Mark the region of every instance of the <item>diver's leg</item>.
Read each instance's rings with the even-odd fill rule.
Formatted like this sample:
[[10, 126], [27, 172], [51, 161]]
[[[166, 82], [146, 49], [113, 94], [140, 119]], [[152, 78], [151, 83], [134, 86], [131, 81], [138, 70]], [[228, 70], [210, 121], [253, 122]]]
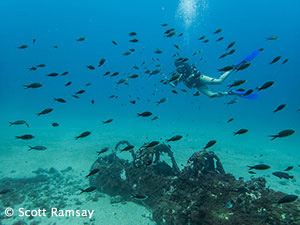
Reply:
[[212, 98], [215, 97], [220, 97], [225, 96], [231, 94], [228, 92], [214, 92], [208, 89], [209, 88], [205, 85], [203, 85], [197, 88], [201, 93], [202, 93], [207, 96]]
[[200, 76], [200, 79], [202, 83], [207, 84], [221, 84], [229, 75], [233, 70], [229, 70], [231, 71], [227, 71], [221, 75], [218, 79], [213, 78], [203, 75]]

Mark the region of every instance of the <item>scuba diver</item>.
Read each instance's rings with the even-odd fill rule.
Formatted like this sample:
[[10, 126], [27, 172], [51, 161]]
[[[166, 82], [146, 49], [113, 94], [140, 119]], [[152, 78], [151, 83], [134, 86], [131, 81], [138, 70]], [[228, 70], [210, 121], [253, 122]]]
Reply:
[[[255, 99], [259, 96], [251, 89], [247, 91], [234, 90], [228, 91], [221, 91], [215, 92], [210, 90], [207, 85], [215, 85], [222, 84], [225, 79], [229, 76], [232, 71], [238, 71], [246, 68], [250, 65], [250, 61], [254, 59], [263, 49], [261, 48], [253, 51], [246, 57], [237, 63], [233, 64], [232, 66], [228, 66], [226, 70], [219, 78], [213, 78], [205, 75], [198, 71], [195, 66], [185, 62], [182, 58], [175, 60], [175, 66], [178, 68], [173, 72], [173, 76], [179, 78], [174, 80], [171, 84], [174, 88], [179, 82], [183, 82], [189, 89], [195, 88], [202, 93], [207, 96], [212, 98], [215, 97], [220, 97], [230, 95], [234, 95], [245, 98], [251, 99]], [[249, 92], [250, 90], [253, 92]]]
[[183, 62], [179, 60], [175, 60], [175, 66], [177, 67], [176, 71], [173, 72], [173, 74], [179, 74], [179, 78], [175, 81], [172, 83], [170, 83], [173, 87], [177, 85], [179, 82], [183, 82], [189, 89], [195, 88], [202, 93], [209, 97], [219, 97], [233, 94], [231, 91], [227, 92], [226, 91], [222, 92], [221, 91], [217, 92], [214, 92], [209, 89], [207, 85], [215, 85], [222, 84], [224, 80], [228, 77], [233, 70], [233, 69], [230, 70], [223, 73], [218, 79], [207, 76], [198, 71], [194, 65], [190, 65], [189, 63]]

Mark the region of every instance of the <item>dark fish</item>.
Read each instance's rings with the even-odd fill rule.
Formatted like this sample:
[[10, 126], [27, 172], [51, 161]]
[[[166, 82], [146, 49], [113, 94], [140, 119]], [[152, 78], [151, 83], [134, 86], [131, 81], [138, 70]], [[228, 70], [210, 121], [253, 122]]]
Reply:
[[138, 77], [138, 75], [136, 74], [132, 74], [134, 75], [131, 75], [127, 78], [133, 79]]
[[228, 50], [229, 49], [235, 45], [235, 42], [231, 42], [227, 47], [226, 49]]
[[220, 69], [217, 70], [220, 72], [226, 72], [234, 69], [234, 66], [228, 66], [224, 67]]
[[129, 102], [132, 104], [135, 104], [136, 102], [137, 101], [133, 100]]
[[117, 46], [118, 45], [116, 41], [112, 41], [113, 44]]
[[285, 59], [282, 63], [282, 64], [286, 64], [288, 61], [288, 59]]
[[131, 52], [129, 51], [125, 52], [122, 54], [125, 56], [131, 55]]
[[141, 194], [132, 194], [134, 195], [130, 196], [136, 200], [138, 200], [142, 201], [147, 199], [148, 197], [148, 196]]
[[75, 40], [79, 42], [81, 41], [84, 41], [85, 39], [85, 37], [81, 37]]
[[287, 167], [284, 171], [289, 171], [293, 169], [295, 167], [292, 166]]
[[135, 52], [135, 49], [132, 48], [128, 50], [131, 52]]
[[281, 58], [281, 56], [278, 56], [274, 58], [269, 64], [272, 64], [278, 62]]
[[257, 87], [256, 90], [260, 91], [266, 89], [270, 87], [274, 84], [274, 81], [269, 81], [265, 83], [260, 87]]
[[88, 136], [92, 133], [88, 131], [86, 131], [82, 133], [78, 136], [74, 138], [76, 139], [76, 140], [80, 138], [83, 138]]
[[235, 118], [231, 118], [226, 122], [228, 123], [233, 121], [234, 119]]
[[29, 125], [26, 121], [22, 120], [17, 120], [19, 121], [9, 122], [9, 125], [10, 123], [9, 127], [13, 125], [22, 125], [25, 124], [28, 128], [29, 126]]
[[62, 76], [64, 76], [70, 73], [66, 71], [67, 72], [64, 72], [60, 75]]
[[227, 56], [227, 53], [224, 54], [220, 56], [219, 57], [219, 58], [223, 58]]
[[225, 37], [221, 37], [216, 40], [217, 42], [223, 40], [224, 38]]
[[104, 73], [104, 76], [106, 76], [110, 74], [110, 72], [108, 71]]
[[162, 71], [159, 69], [155, 69], [157, 70], [153, 70], [150, 74], [150, 76], [153, 75], [160, 73]]
[[175, 44], [173, 46], [177, 49], [179, 50], [179, 46]]
[[119, 72], [115, 72], [111, 74], [111, 78], [112, 77], [119, 75]]
[[202, 42], [204, 43], [208, 43], [210, 41], [207, 39]]
[[58, 73], [54, 72], [46, 75], [50, 77], [55, 77], [59, 75]]
[[72, 82], [70, 81], [66, 83], [65, 86], [68, 86], [72, 84]]
[[278, 106], [273, 112], [277, 112], [285, 108], [286, 106], [286, 104], [282, 104]]
[[17, 48], [19, 49], [25, 49], [29, 46], [25, 45], [22, 45]]
[[167, 37], [171, 37], [175, 35], [177, 33], [175, 32], [170, 32], [170, 33], [165, 36]]
[[28, 151], [34, 150], [43, 151], [47, 149], [46, 147], [42, 146], [35, 146], [33, 147], [29, 145], [28, 147], [30, 148]]
[[165, 27], [169, 25], [165, 23], [166, 24], [161, 24], [162, 27]]
[[248, 171], [249, 174], [256, 174], [256, 173], [252, 171]]
[[179, 135], [176, 135], [172, 137], [171, 138], [166, 140], [168, 142], [173, 141], [177, 141], [181, 139], [182, 139], [183, 136]]
[[27, 69], [31, 70], [29, 71], [34, 71], [38, 69], [36, 67], [32, 67]]
[[247, 92], [243, 94], [243, 96], [247, 96], [253, 93], [255, 91], [252, 89], [250, 89], [246, 91]]
[[106, 147], [102, 149], [98, 152], [97, 151], [99, 157], [100, 154], [102, 154], [108, 151], [109, 149], [109, 147]]
[[87, 82], [85, 86], [91, 86], [91, 83], [89, 81], [88, 84]]
[[249, 62], [245, 63], [244, 63], [240, 65], [240, 66], [236, 68], [237, 70], [237, 71], [246, 69], [247, 68], [252, 64]]
[[84, 192], [91, 192], [97, 189], [96, 187], [90, 187], [84, 190], [82, 189], [80, 189], [81, 193], [80, 194]]
[[231, 50], [226, 54], [229, 55], [230, 55], [236, 52], [236, 51], [237, 50], [233, 49]]
[[176, 31], [174, 30], [176, 29], [172, 28], [167, 30], [163, 33], [168, 34], [172, 32], [172, 31]]
[[36, 39], [33, 39], [32, 42], [34, 45], [36, 43]]
[[172, 90], [172, 93], [177, 94], [179, 93], [175, 90]]
[[17, 139], [28, 140], [35, 138], [33, 137], [35, 136], [28, 134], [27, 134], [20, 136], [16, 136]]
[[75, 95], [72, 95], [72, 97], [79, 99], [79, 96]]
[[86, 67], [91, 70], [95, 70], [95, 67], [91, 65], [87, 65]]
[[237, 98], [233, 98], [235, 99], [228, 101], [230, 102], [224, 103], [228, 105], [229, 105], [237, 103], [239, 100]]
[[271, 174], [273, 174], [273, 175], [281, 179], [283, 178], [286, 179], [293, 179], [294, 177], [289, 175], [288, 173], [280, 172], [275, 172]]
[[32, 83], [28, 85], [24, 85], [25, 89], [34, 88], [38, 88], [42, 87], [42, 84], [38, 83]]
[[60, 125], [56, 122], [53, 122], [52, 125], [54, 127], [58, 127]]
[[153, 121], [158, 119], [159, 117], [160, 116], [156, 116], [151, 119]]
[[296, 201], [298, 198], [298, 196], [294, 195], [286, 195], [286, 196], [280, 199], [277, 203], [278, 204], [290, 203]]
[[123, 78], [116, 82], [117, 85], [124, 83], [128, 80], [127, 79]]
[[204, 40], [206, 36], [202, 36], [197, 40]]
[[242, 85], [242, 84], [246, 83], [246, 80], [238, 80], [233, 83], [227, 86], [230, 88]]
[[58, 46], [56, 45], [54, 46], [52, 47], [54, 48], [58, 48]]
[[138, 39], [132, 39], [128, 41], [132, 43], [137, 43], [138, 41]]
[[106, 59], [104, 58], [102, 58], [99, 62], [98, 67], [100, 67], [105, 63]]
[[66, 100], [62, 98], [54, 98], [55, 101], [62, 103], [66, 103]]
[[276, 36], [269, 36], [271, 37], [267, 37], [266, 40], [276, 40], [280, 39]]
[[154, 53], [159, 54], [163, 53], [162, 52], [160, 49], [156, 49], [158, 50], [154, 51]]
[[124, 148], [120, 150], [122, 152], [131, 150], [135, 147], [133, 145], [129, 145]]
[[161, 142], [155, 141], [153, 141], [149, 143], [144, 147], [149, 148], [153, 147], [159, 144]]
[[138, 34], [135, 32], [131, 32], [130, 31], [129, 36], [136, 36]]
[[39, 67], [42, 68], [46, 66], [45, 64], [39, 64], [35, 67]]
[[140, 117], [148, 117], [152, 115], [152, 113], [148, 111], [146, 111], [142, 113], [137, 113], [137, 116]]
[[75, 93], [76, 94], [81, 94], [85, 93], [85, 90], [80, 90]]
[[192, 55], [194, 56], [202, 52], [201, 51], [200, 49], [199, 51], [195, 51]]
[[248, 132], [248, 130], [246, 129], [241, 129], [239, 130], [235, 132], [234, 131], [234, 135], [240, 135]]
[[97, 169], [94, 169], [91, 171], [90, 172], [86, 177], [86, 178], [99, 172], [101, 170]]
[[113, 120], [114, 119], [109, 119], [105, 121], [101, 121], [104, 123], [102, 124], [107, 124], [112, 122]]
[[161, 105], [159, 104], [166, 102], [168, 98], [166, 97], [162, 98], [157, 102], [157, 105]]
[[53, 109], [51, 108], [47, 108], [42, 111], [36, 114], [38, 115], [38, 116], [47, 114], [53, 111]]
[[91, 104], [94, 104], [95, 102], [93, 98], [91, 101]]
[[181, 75], [177, 73], [173, 75], [168, 82], [170, 83], [179, 79], [181, 76]]
[[265, 164], [257, 164], [259, 165], [252, 166], [248, 166], [249, 168], [249, 170], [255, 169], [258, 170], [265, 170], [270, 168], [271, 167]]
[[295, 131], [291, 129], [288, 129], [281, 131], [277, 134], [276, 135], [272, 135], [268, 136], [273, 138], [270, 140], [273, 140], [277, 138], [280, 138], [287, 137], [295, 133]]
[[204, 148], [204, 150], [211, 147], [216, 144], [216, 140], [212, 140], [208, 142]]
[[214, 34], [218, 34], [218, 33], [222, 32], [222, 29], [217, 29], [214, 33]]

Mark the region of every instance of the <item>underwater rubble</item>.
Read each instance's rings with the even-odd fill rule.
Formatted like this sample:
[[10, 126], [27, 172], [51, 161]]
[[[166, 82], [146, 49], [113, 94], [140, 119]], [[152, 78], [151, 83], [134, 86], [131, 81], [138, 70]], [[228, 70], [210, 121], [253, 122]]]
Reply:
[[[117, 156], [121, 145], [131, 145], [126, 141], [121, 141], [116, 145], [115, 149], [111, 154], [98, 158], [93, 164], [90, 170], [97, 169], [101, 170], [98, 174], [89, 178], [90, 185], [111, 196], [121, 196], [124, 200], [133, 201], [144, 206], [152, 211], [153, 220], [159, 224], [176, 225], [190, 224], [195, 225], [233, 225], [263, 225], [267, 224], [274, 225], [293, 225], [300, 224], [300, 209], [299, 202], [287, 204], [277, 204], [278, 200], [287, 195], [286, 194], [266, 188], [266, 180], [262, 178], [256, 178], [246, 182], [241, 178], [237, 179], [232, 175], [225, 172], [220, 160], [214, 152], [205, 150], [195, 153], [191, 156], [183, 170], [179, 169], [169, 145], [160, 144], [150, 148], [145, 143], [136, 153], [131, 149], [132, 163]], [[172, 165], [160, 160], [161, 154], [166, 154], [170, 157]], [[142, 199], [134, 198], [134, 195], [146, 196]]]

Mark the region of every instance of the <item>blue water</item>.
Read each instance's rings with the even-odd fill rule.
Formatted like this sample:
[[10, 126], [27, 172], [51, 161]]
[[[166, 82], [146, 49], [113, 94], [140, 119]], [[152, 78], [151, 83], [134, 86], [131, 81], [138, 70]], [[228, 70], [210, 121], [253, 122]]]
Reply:
[[[185, 136], [180, 142], [171, 144], [175, 155], [183, 164], [194, 151], [199, 151], [209, 140], [216, 139], [217, 143], [213, 150], [220, 154], [231, 172], [238, 176], [247, 176], [247, 162], [258, 163], [252, 156], [260, 154], [267, 154], [265, 161], [279, 170], [291, 164], [295, 166], [300, 156], [299, 150], [300, 142], [298, 131], [300, 127], [300, 97], [298, 69], [299, 58], [300, 18], [299, 14], [300, 2], [296, 0], [285, 1], [271, 0], [220, 1], [202, 0], [135, 0], [123, 1], [117, 0], [103, 1], [63, 0], [28, 1], [11, 0], [0, 2], [1, 23], [0, 80], [0, 101], [1, 157], [2, 161], [15, 155], [15, 148], [28, 159], [32, 169], [46, 161], [53, 154], [60, 155], [57, 151], [63, 148], [70, 155], [75, 145], [74, 137], [87, 130], [92, 132], [91, 136], [80, 141], [85, 154], [80, 155], [91, 163], [84, 166], [87, 170], [96, 158], [95, 153], [100, 147], [113, 146], [119, 140], [126, 139], [138, 146], [149, 140], [165, 139], [177, 134]], [[223, 104], [233, 99], [226, 97], [212, 99], [202, 95], [197, 97], [193, 96], [196, 90], [190, 90], [186, 93], [173, 94], [171, 86], [161, 84], [162, 74], [150, 76], [143, 73], [142, 62], [151, 70], [155, 69], [155, 64], [161, 64], [163, 74], [170, 77], [169, 73], [175, 70], [173, 54], [177, 52], [173, 44], [180, 46], [180, 56], [189, 58], [201, 72], [212, 77], [220, 76], [216, 69], [239, 62], [255, 49], [264, 48], [263, 52], [254, 59], [251, 66], [245, 70], [234, 73], [221, 85], [209, 87], [219, 91], [228, 90], [227, 85], [238, 79], [244, 79], [248, 81], [243, 87], [248, 89], [260, 86], [267, 81], [275, 81], [274, 86], [260, 92], [259, 98], [254, 100], [242, 99], [235, 105]], [[49, 151], [30, 161], [30, 156], [26, 155], [27, 144], [51, 146], [55, 153]], [[271, 142], [267, 135], [275, 134], [284, 129], [293, 129], [297, 131], [293, 136]], [[223, 59], [218, 58], [232, 41], [236, 41], [236, 53]], [[122, 84], [117, 87], [115, 82], [134, 73], [139, 74], [140, 78], [129, 80], [129, 87]], [[176, 28], [177, 34], [184, 32], [182, 37], [165, 38], [163, 32], [170, 27]], [[160, 119], [153, 121], [149, 118], [137, 118], [136, 114], [150, 110], [154, 116], [159, 115]], [[20, 126], [8, 127], [8, 121], [25, 120], [30, 124], [30, 129]], [[15, 140], [13, 136], [31, 133], [37, 137], [31, 141]], [[226, 155], [225, 150], [231, 150], [239, 154], [244, 163], [240, 163]], [[43, 88], [23, 90], [23, 85], [38, 82], [43, 84]], [[248, 128], [249, 133], [233, 138], [233, 132], [241, 128]], [[69, 71], [68, 76], [46, 77], [47, 73]], [[46, 108], [54, 108], [54, 112], [37, 118], [36, 114]], [[128, 33], [133, 31], [137, 33], [138, 43], [130, 43]], [[73, 99], [72, 94], [81, 89], [87, 90], [79, 99]], [[47, 66], [31, 72], [27, 69], [43, 62]], [[106, 71], [121, 72], [117, 77], [102, 76]], [[277, 106], [284, 103], [288, 106], [276, 114], [272, 112]], [[66, 98], [67, 103], [63, 104], [53, 101], [54, 97]], [[211, 41], [205, 44], [197, 39], [204, 34]], [[156, 107], [156, 102], [163, 97], [168, 97], [168, 101]], [[130, 57], [121, 55], [132, 47], [135, 51]], [[277, 56], [282, 56], [282, 60], [272, 65], [268, 64]], [[96, 66], [101, 58], [106, 58], [105, 64], [100, 68]], [[113, 123], [103, 126], [101, 121], [114, 118]], [[280, 37], [274, 41], [267, 41], [265, 37], [274, 36]], [[98, 68], [93, 71], [87, 69], [86, 65], [93, 65]], [[57, 129], [51, 126], [51, 122], [57, 122], [61, 125]], [[50, 165], [59, 167], [62, 163], [54, 160]], [[129, 104], [129, 100], [140, 98], [135, 105]], [[16, 47], [27, 43], [28, 48], [21, 50]], [[159, 55], [152, 53], [158, 48], [164, 52]], [[225, 123], [231, 116], [236, 119], [230, 124]], [[281, 158], [294, 159], [294, 161], [275, 161]], [[80, 37], [86, 37], [84, 42], [75, 42]], [[212, 34], [219, 28], [223, 28], [220, 34]], [[119, 99], [109, 99], [109, 95], [117, 95]], [[12, 167], [13, 159], [9, 158], [8, 168]], [[223, 35], [225, 39], [219, 42], [214, 41]], [[203, 51], [196, 56], [191, 56], [197, 50]], [[68, 88], [63, 85], [69, 81], [73, 82]], [[194, 14], [188, 11], [194, 3]], [[152, 64], [152, 57], [161, 59]], [[136, 64], [141, 70], [136, 70], [131, 67]], [[81, 163], [79, 158], [71, 167]], [[168, 23], [169, 27], [161, 27], [162, 23]], [[283, 59], [289, 59], [288, 63], [282, 64]], [[112, 40], [117, 42], [118, 46], [112, 45]], [[91, 99], [96, 100], [94, 105], [90, 104]], [[178, 88], [187, 88], [181, 83]], [[36, 43], [32, 45], [32, 39], [36, 39]], [[91, 81], [90, 87], [84, 85]]]

